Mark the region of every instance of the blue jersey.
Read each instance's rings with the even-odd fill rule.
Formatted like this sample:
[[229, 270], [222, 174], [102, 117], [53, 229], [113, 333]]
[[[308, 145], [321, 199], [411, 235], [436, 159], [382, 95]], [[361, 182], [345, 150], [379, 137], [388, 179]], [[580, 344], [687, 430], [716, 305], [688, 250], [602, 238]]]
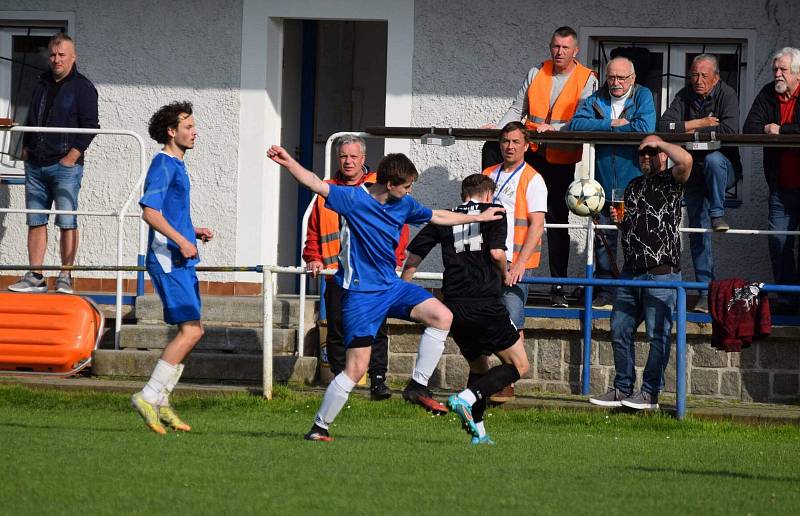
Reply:
[[395, 249], [398, 243], [401, 230], [405, 223], [416, 225], [427, 223], [432, 218], [432, 211], [409, 196], [382, 204], [373, 198], [364, 185], [357, 187], [330, 185], [330, 192], [326, 201], [326, 207], [340, 214], [344, 218], [340, 231], [340, 240], [339, 267], [335, 277], [337, 283], [345, 289], [356, 291], [379, 291], [388, 289], [399, 279], [395, 271], [396, 262]]
[[[184, 162], [164, 152], [160, 152], [153, 158], [145, 180], [144, 193], [138, 204], [143, 207], [148, 207], [160, 212], [169, 224], [191, 243], [196, 245], [196, 236], [190, 213], [190, 183]], [[178, 245], [151, 227], [149, 231], [146, 262], [149, 267], [158, 267], [167, 274], [176, 268], [193, 266], [199, 262], [199, 258], [185, 259], [181, 253]]]

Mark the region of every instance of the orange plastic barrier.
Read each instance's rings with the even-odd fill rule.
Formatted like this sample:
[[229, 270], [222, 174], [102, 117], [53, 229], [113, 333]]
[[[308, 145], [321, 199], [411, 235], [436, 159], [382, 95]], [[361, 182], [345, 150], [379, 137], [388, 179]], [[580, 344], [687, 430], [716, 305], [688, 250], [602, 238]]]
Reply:
[[0, 372], [16, 372], [49, 373], [57, 375], [67, 375], [76, 373], [90, 364], [92, 352], [96, 347], [104, 328], [104, 319], [101, 312], [91, 300], [75, 295], [54, 294], [0, 293]]

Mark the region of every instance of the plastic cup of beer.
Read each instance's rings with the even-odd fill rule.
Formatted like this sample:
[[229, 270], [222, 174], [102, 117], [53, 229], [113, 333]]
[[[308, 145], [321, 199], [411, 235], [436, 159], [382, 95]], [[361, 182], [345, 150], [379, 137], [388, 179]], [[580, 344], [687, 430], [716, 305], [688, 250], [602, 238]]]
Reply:
[[619, 220], [623, 219], [625, 206], [624, 203], [624, 189], [620, 188], [613, 188], [612, 191], [612, 207], [616, 210]]

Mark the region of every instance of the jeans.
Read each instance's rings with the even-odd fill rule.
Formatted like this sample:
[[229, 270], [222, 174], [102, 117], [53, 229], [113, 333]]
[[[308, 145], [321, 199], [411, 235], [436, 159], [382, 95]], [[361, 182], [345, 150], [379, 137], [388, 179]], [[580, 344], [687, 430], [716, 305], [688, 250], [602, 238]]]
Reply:
[[[777, 189], [770, 192], [768, 203], [769, 207], [768, 230], [787, 231], [796, 231], [800, 226], [800, 189]], [[794, 252], [794, 243], [795, 237], [790, 235], [768, 235], [768, 242], [774, 279], [777, 284], [798, 284], [798, 275]], [[790, 294], [779, 294], [779, 301], [788, 302], [795, 298]]]
[[[509, 313], [512, 322], [518, 330], [523, 330], [525, 323], [525, 315], [524, 311], [529, 291], [530, 284], [520, 282], [511, 287], [503, 286], [501, 297], [503, 303]], [[523, 277], [533, 277], [535, 269], [526, 269]]]
[[[46, 166], [38, 166], [26, 161], [25, 168], [25, 197], [27, 209], [36, 209], [49, 210], [55, 201], [55, 210], [78, 210], [78, 196], [83, 175], [83, 166], [77, 164], [71, 167], [64, 166], [59, 163]], [[77, 215], [58, 214], [55, 219], [55, 224], [62, 229], [77, 229]], [[27, 225], [33, 227], [47, 225], [49, 218], [48, 214], [34, 213], [36, 214], [27, 214]]]
[[[618, 239], [619, 231], [613, 230], [604, 230], [596, 229], [595, 234], [595, 278], [610, 279], [614, 277], [612, 264], [612, 260], [616, 261], [618, 244]], [[598, 215], [598, 223], [602, 225], [613, 225], [608, 208], [604, 208]], [[613, 297], [615, 289], [605, 286], [595, 287], [595, 293], [598, 295], [604, 292], [609, 293]], [[601, 231], [604, 235], [608, 246], [607, 250], [599, 234]]]
[[[699, 228], [710, 228], [710, 219], [724, 216], [724, 198], [726, 188], [733, 186], [736, 180], [734, 168], [730, 161], [719, 151], [714, 151], [705, 156], [703, 161], [695, 164], [690, 178], [685, 187], [684, 199], [690, 227]], [[696, 282], [708, 282], [714, 280], [714, 268], [711, 233], [689, 233], [689, 239], [695, 274]]]
[[[646, 338], [650, 345], [649, 355], [645, 366], [642, 381], [642, 390], [656, 397], [664, 386], [664, 373], [670, 356], [670, 340], [677, 295], [675, 289], [663, 288], [642, 288], [620, 287], [617, 291], [611, 317], [611, 334], [616, 374], [614, 381], [614, 387], [625, 393], [632, 393], [636, 378], [635, 365], [635, 332], [641, 322], [645, 322]], [[680, 281], [682, 275], [678, 272], [659, 275], [622, 273], [622, 278], [636, 280], [665, 281]]]

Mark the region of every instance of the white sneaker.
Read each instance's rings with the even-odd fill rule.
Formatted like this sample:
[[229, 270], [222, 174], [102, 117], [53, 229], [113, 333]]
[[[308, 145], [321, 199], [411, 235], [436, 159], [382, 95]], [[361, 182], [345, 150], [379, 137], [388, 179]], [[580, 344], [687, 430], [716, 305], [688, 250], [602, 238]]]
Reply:
[[9, 286], [8, 290], [15, 292], [34, 293], [43, 293], [48, 291], [47, 283], [45, 278], [38, 279], [34, 276], [33, 272], [29, 271], [17, 282]]
[[55, 282], [55, 288], [57, 292], [67, 294], [73, 294], [74, 292], [72, 285], [72, 278], [67, 275], [59, 275]]

